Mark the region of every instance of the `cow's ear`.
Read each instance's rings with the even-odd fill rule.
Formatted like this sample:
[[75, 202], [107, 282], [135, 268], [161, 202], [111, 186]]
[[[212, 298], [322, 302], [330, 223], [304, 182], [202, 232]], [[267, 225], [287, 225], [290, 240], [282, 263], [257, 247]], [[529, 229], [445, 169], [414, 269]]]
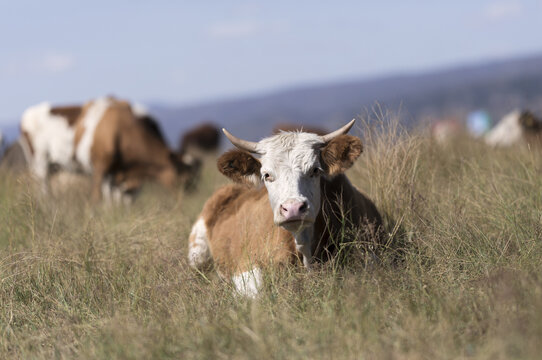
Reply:
[[218, 170], [223, 174], [235, 182], [240, 183], [258, 185], [261, 183], [260, 173], [261, 163], [255, 158], [248, 153], [240, 150], [230, 150], [222, 155], [218, 160], [217, 163]]
[[334, 176], [343, 172], [352, 166], [355, 160], [359, 157], [362, 152], [363, 148], [361, 140], [355, 136], [347, 135], [340, 135], [332, 140], [321, 149], [321, 157], [325, 172], [329, 175]]

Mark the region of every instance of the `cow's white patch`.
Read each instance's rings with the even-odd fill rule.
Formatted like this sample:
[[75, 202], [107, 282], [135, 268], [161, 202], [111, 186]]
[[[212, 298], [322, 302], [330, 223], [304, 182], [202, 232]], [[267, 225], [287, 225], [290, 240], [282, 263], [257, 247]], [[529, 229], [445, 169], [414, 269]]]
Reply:
[[188, 255], [189, 265], [195, 268], [199, 268], [209, 263], [211, 259], [211, 255], [208, 243], [207, 229], [204, 220], [200, 217], [193, 226], [190, 234], [189, 241], [189, 248]]
[[[280, 210], [282, 204], [288, 201], [306, 202], [308, 210], [305, 217], [307, 221], [306, 225], [315, 220], [320, 208], [320, 176], [313, 176], [314, 169], [322, 169], [319, 159], [320, 147], [324, 144], [320, 136], [315, 134], [298, 132], [284, 132], [262, 140], [258, 144], [258, 151], [263, 154], [260, 160], [261, 164], [261, 173], [268, 192], [270, 202], [274, 215], [275, 223], [280, 224], [284, 220]], [[265, 174], [269, 174], [272, 181], [265, 181]]]
[[515, 110], [507, 115], [485, 136], [485, 140], [488, 145], [495, 146], [509, 146], [519, 142], [522, 138], [523, 133], [521, 125], [519, 121], [521, 113], [519, 110]]
[[93, 102], [86, 112], [82, 120], [84, 128], [83, 134], [75, 152], [77, 161], [82, 165], [84, 170], [88, 172], [92, 172], [91, 155], [91, 148], [94, 141], [94, 136], [96, 128], [111, 103], [111, 100], [107, 98], [99, 98]]
[[254, 298], [257, 296], [262, 283], [262, 276], [260, 268], [254, 268], [250, 270], [239, 274], [232, 277], [232, 281], [235, 287], [236, 292], [240, 295], [252, 298]]
[[102, 196], [106, 204], [111, 205], [120, 205], [129, 206], [133, 203], [134, 199], [134, 194], [129, 194], [121, 187], [114, 185], [110, 176], [106, 176], [103, 181], [101, 187], [102, 192]]
[[28, 134], [29, 140], [34, 151], [34, 155], [31, 164], [31, 168], [36, 175], [41, 179], [46, 179], [48, 172], [48, 168], [50, 164], [58, 164], [63, 168], [69, 170], [73, 167], [72, 157], [73, 151], [74, 128], [70, 127], [67, 119], [59, 115], [51, 115], [51, 105], [45, 102], [29, 108], [23, 114], [21, 122], [21, 129]]

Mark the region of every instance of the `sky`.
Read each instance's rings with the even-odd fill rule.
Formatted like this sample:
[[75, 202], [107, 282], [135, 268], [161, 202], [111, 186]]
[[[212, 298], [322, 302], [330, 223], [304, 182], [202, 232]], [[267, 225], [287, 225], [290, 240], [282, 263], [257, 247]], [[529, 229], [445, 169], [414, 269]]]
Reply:
[[0, 126], [17, 121], [26, 107], [44, 101], [60, 104], [81, 103], [95, 97], [109, 94], [144, 103], [189, 104], [254, 95], [297, 86], [373, 77], [402, 72], [417, 72], [464, 64], [542, 53], [542, 0], [430, 1], [267, 1], [113, 1], [37, 1], [17, 0], [0, 3]]

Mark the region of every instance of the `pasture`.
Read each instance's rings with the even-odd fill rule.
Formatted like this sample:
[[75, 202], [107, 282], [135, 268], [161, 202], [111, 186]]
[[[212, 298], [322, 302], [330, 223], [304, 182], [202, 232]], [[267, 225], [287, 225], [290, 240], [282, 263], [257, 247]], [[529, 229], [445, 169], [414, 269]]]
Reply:
[[385, 126], [378, 122], [355, 127], [364, 134], [364, 152], [348, 175], [351, 181], [374, 201], [383, 216], [389, 240], [380, 264], [367, 264], [354, 245], [343, 250], [348, 254], [308, 272], [297, 266], [264, 273], [265, 285], [256, 302], [234, 295], [231, 285], [212, 273], [199, 274], [190, 269], [187, 262], [187, 239], [191, 226], [208, 195], [227, 180], [217, 172], [214, 162], [206, 163], [198, 191], [192, 194], [173, 193], [148, 185], [131, 208], [90, 204], [89, 190], [82, 186], [51, 198], [39, 194], [28, 179], [0, 175], [0, 358], [156, 359], [191, 358], [430, 359], [474, 358], [481, 359], [539, 358], [542, 350], [542, 158], [539, 148], [490, 149], [480, 141], [459, 138], [441, 147], [415, 131], [408, 134], [396, 125]]

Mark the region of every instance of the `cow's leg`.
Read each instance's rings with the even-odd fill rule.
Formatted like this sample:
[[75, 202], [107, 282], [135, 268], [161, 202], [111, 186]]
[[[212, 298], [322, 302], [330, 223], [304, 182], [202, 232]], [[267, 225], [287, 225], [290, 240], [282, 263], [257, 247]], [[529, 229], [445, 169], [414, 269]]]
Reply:
[[211, 253], [209, 248], [207, 232], [207, 228], [203, 219], [199, 218], [193, 226], [189, 238], [189, 242], [188, 257], [189, 265], [197, 269], [203, 269], [210, 264], [212, 260]]
[[236, 292], [240, 295], [245, 296], [251, 298], [255, 298], [258, 294], [260, 287], [261, 289], [262, 279], [261, 270], [258, 268], [251, 269], [251, 270], [237, 274], [232, 277], [232, 281], [235, 287]]
[[105, 195], [106, 198], [111, 196], [111, 185], [109, 180], [108, 182], [107, 171], [109, 167], [102, 163], [98, 163], [93, 166], [92, 173], [92, 199], [94, 202], [98, 202], [102, 199], [102, 195]]

